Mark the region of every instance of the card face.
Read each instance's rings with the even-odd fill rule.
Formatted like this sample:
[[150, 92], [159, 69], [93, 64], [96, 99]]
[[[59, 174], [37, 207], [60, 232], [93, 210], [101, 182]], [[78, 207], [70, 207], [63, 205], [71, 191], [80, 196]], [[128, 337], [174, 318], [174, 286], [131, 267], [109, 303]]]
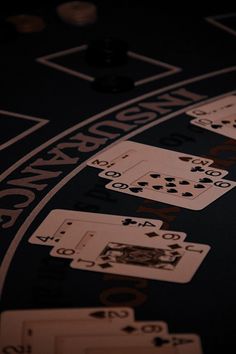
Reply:
[[101, 153], [92, 157], [91, 159], [87, 161], [87, 165], [91, 167], [93, 167], [101, 169], [105, 169], [114, 166], [119, 162], [127, 160], [136, 153], [137, 150], [134, 146], [133, 142], [127, 141], [123, 141], [125, 142], [120, 142]]
[[191, 124], [195, 125], [214, 132], [231, 138], [236, 139], [236, 95], [230, 95], [223, 98], [217, 100], [208, 104], [200, 106], [194, 109], [187, 112], [186, 113], [191, 116], [195, 117], [195, 119], [191, 120]]
[[[110, 351], [109, 353], [119, 354], [117, 353], [129, 353], [152, 354], [152, 349], [155, 349], [154, 353], [163, 354], [202, 354], [200, 339], [196, 334], [184, 334], [180, 334], [158, 335], [153, 337], [147, 336], [135, 336], [131, 337], [117, 336], [103, 336], [99, 337], [95, 336], [87, 337], [56, 337], [56, 353], [59, 354], [73, 353], [78, 354], [82, 353], [101, 354], [108, 354], [108, 348]], [[138, 351], [134, 352], [136, 348]]]
[[[172, 343], [176, 351], [176, 354], [203, 354], [199, 336], [195, 334], [170, 334], [172, 339]], [[122, 348], [122, 354], [151, 354], [159, 353], [158, 348], [144, 347], [140, 348], [139, 346], [135, 348], [131, 347], [129, 348]], [[103, 348], [98, 349], [94, 349], [88, 350], [88, 353], [93, 354], [121, 354], [120, 348], [113, 348], [115, 349], [107, 348], [109, 349]], [[165, 347], [160, 349], [163, 350], [163, 354], [168, 352], [169, 348]]]
[[200, 338], [198, 335], [190, 333], [184, 334], [180, 333], [182, 334], [177, 333], [179, 334], [169, 334], [172, 338], [173, 344], [174, 345], [176, 349], [178, 354], [203, 354]]
[[119, 179], [120, 177], [124, 177], [126, 174], [131, 173], [144, 164], [147, 163], [151, 166], [155, 167], [166, 173], [174, 174], [183, 175], [187, 178], [191, 179], [204, 178], [204, 177], [208, 178], [212, 178], [213, 180], [225, 177], [228, 173], [228, 171], [214, 168], [212, 167], [208, 167], [204, 168], [200, 166], [196, 166], [192, 167], [188, 165], [186, 169], [182, 168], [179, 168], [178, 164], [170, 164], [167, 166], [165, 166], [156, 161], [154, 158], [148, 160], [140, 159], [137, 163], [137, 160], [127, 163], [128, 162], [118, 164], [113, 168], [109, 168], [99, 173], [99, 177], [104, 178], [111, 180]]
[[[90, 348], [92, 349], [87, 349], [86, 354], [134, 354], [160, 354], [168, 354], [173, 353], [173, 348], [169, 348], [165, 347], [163, 348], [157, 349], [154, 347], [145, 347], [141, 346], [143, 347], [132, 347], [112, 348], [100, 348], [96, 349]], [[176, 353], [175, 350], [174, 353]]]
[[131, 160], [138, 154], [141, 159], [148, 160], [154, 158], [157, 164], [158, 162], [163, 166], [172, 166], [177, 163], [180, 169], [184, 168], [188, 165], [192, 165], [192, 167], [206, 167], [210, 165], [214, 162], [213, 160], [192, 155], [178, 152], [144, 144], [139, 143], [131, 141], [122, 141], [111, 147], [104, 152], [97, 155], [87, 162], [87, 165], [97, 168], [102, 169], [114, 168], [117, 164], [122, 163], [126, 160]]
[[[32, 352], [36, 354], [45, 353], [56, 353], [57, 351], [55, 347], [55, 338], [61, 336], [69, 338], [77, 338], [79, 342], [82, 336], [109, 336], [107, 335], [118, 336], [123, 335], [125, 340], [129, 337], [149, 336], [148, 337], [156, 335], [160, 336], [168, 334], [168, 329], [166, 323], [162, 322], [128, 322], [122, 326], [120, 321], [114, 321], [110, 322], [106, 321], [99, 321], [99, 326], [97, 321], [74, 321], [63, 321], [31, 322], [26, 329], [26, 336], [24, 339], [25, 344], [32, 348]], [[92, 337], [89, 343], [91, 343]]]
[[163, 223], [161, 220], [132, 217], [128, 216], [114, 215], [95, 213], [91, 213], [78, 211], [56, 209], [51, 211], [41, 224], [32, 235], [29, 240], [30, 243], [42, 245], [53, 246], [57, 244], [64, 235], [64, 230], [68, 228], [71, 225], [77, 223], [79, 226], [79, 222], [88, 222], [95, 223], [103, 225], [114, 225], [133, 226], [141, 228], [152, 227], [160, 228]]
[[73, 354], [85, 354], [89, 353], [89, 350], [99, 349], [100, 351], [109, 348], [113, 349], [120, 348], [121, 354], [123, 348], [136, 347], [154, 347], [157, 354], [177, 354], [175, 347], [172, 344], [171, 337], [167, 336], [152, 336], [148, 335], [144, 336], [135, 336], [130, 337], [126, 336], [115, 336], [112, 335], [108, 336], [86, 336], [66, 338], [67, 337], [57, 338], [57, 354], [64, 354], [68, 353]]
[[73, 268], [84, 270], [108, 273], [152, 279], [182, 283], [189, 282], [206, 256], [210, 248], [208, 245], [181, 242], [157, 240], [148, 238], [140, 240], [135, 231], [136, 230], [132, 230], [126, 235], [101, 231], [94, 232], [94, 236], [84, 246], [82, 243], [80, 255], [72, 261], [71, 266]]
[[[109, 167], [103, 169], [99, 174], [100, 177], [113, 180], [121, 177], [137, 168], [145, 162], [168, 173], [177, 173], [186, 177], [195, 179], [200, 177], [221, 178], [227, 175], [229, 171], [214, 168], [209, 166], [213, 161], [203, 157], [184, 154], [160, 148], [127, 141], [126, 144], [133, 145], [137, 151], [133, 153], [124, 160], [119, 160], [114, 164], [110, 164]], [[120, 144], [122, 149], [123, 142]]]
[[67, 228], [63, 228], [63, 236], [54, 248], [51, 250], [50, 255], [55, 257], [66, 258], [73, 258], [78, 257], [81, 251], [90, 240], [95, 237], [98, 231], [102, 234], [104, 233], [112, 235], [116, 235], [117, 239], [121, 235], [129, 237], [130, 230], [132, 235], [135, 233], [137, 239], [141, 242], [146, 239], [159, 239], [165, 241], [170, 241], [168, 240], [177, 241], [183, 241], [187, 235], [183, 232], [167, 230], [162, 230], [155, 228], [142, 228], [144, 229], [136, 228], [127, 228], [123, 226], [117, 226], [96, 224], [81, 222], [79, 226], [75, 223]]
[[160, 169], [155, 169], [147, 163], [143, 163], [123, 176], [107, 184], [106, 188], [112, 190], [153, 200], [189, 209], [198, 210], [202, 209], [236, 186], [236, 182], [222, 179], [218, 180], [207, 177], [203, 177], [195, 179], [189, 179], [189, 177], [185, 175], [181, 175], [177, 172], [172, 174], [164, 172]]
[[66, 309], [27, 310], [6, 311], [1, 314], [0, 348], [2, 353], [12, 350], [13, 346], [19, 352], [25, 353], [29, 350], [29, 346], [23, 343], [23, 339], [25, 335], [28, 323], [34, 321], [57, 321], [74, 320], [99, 322], [105, 321], [110, 324], [113, 321], [124, 323], [134, 320], [134, 316], [133, 309], [125, 307], [100, 307], [98, 308]]

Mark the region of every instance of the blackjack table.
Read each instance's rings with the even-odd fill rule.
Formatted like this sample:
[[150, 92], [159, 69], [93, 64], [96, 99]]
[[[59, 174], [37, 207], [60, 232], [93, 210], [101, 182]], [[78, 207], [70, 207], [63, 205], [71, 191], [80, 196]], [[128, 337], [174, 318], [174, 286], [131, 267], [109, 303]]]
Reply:
[[[43, 19], [45, 27], [37, 31], [18, 32], [6, 39], [4, 30], [0, 36], [1, 54], [0, 137], [0, 255], [1, 259], [0, 280], [1, 312], [10, 310], [118, 307], [134, 308], [136, 321], [166, 321], [172, 333], [196, 333], [201, 339], [203, 354], [228, 353], [230, 348], [235, 346], [236, 287], [235, 283], [236, 271], [236, 216], [235, 212], [236, 192], [233, 188], [200, 210], [196, 210], [106, 188], [107, 180], [98, 176], [99, 170], [88, 165], [87, 161], [121, 142], [129, 141], [213, 160], [213, 168], [228, 171], [225, 179], [236, 182], [236, 135], [231, 137], [190, 123], [193, 118], [189, 112], [201, 112], [202, 106], [235, 96], [236, 83], [236, 13], [232, 6], [199, 7], [189, 4], [186, 11], [162, 8], [157, 2], [94, 1], [97, 11], [96, 21], [86, 25], [75, 25], [58, 17], [56, 7], [65, 1], [23, 3], [5, 8], [1, 15], [1, 26], [7, 24], [6, 18], [23, 13], [38, 16]], [[178, 230], [187, 234], [187, 242], [210, 245], [210, 250], [191, 281], [182, 283], [100, 272], [89, 272], [72, 268], [69, 259], [50, 256], [50, 247], [28, 242], [31, 236], [52, 210], [56, 209], [150, 219], [162, 221], [161, 230]], [[108, 64], [95, 63], [102, 57], [93, 53], [88, 61], [88, 50], [94, 42], [96, 51], [105, 41], [115, 43], [115, 55]], [[120, 47], [126, 50], [126, 57], [116, 62]], [[21, 352], [8, 349], [5, 353]]]

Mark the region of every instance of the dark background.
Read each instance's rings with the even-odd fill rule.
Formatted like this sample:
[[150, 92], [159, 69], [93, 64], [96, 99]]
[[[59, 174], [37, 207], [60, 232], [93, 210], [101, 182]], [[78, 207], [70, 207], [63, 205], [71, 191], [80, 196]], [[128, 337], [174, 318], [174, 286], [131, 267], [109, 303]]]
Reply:
[[[235, 37], [205, 22], [204, 17], [236, 11], [235, 6], [226, 2], [209, 5], [190, 2], [186, 5], [175, 2], [163, 4], [158, 1], [94, 1], [98, 6], [98, 22], [93, 26], [84, 29], [64, 24], [56, 15], [56, 5], [65, 1], [19, 1], [15, 3], [5, 1], [1, 6], [1, 20], [12, 14], [30, 13], [43, 16], [48, 26], [42, 33], [20, 34], [15, 43], [3, 44], [1, 58], [1, 80], [3, 92], [0, 96], [1, 109], [50, 119], [50, 123], [31, 136], [3, 152], [0, 169], [5, 169], [33, 149], [79, 121], [144, 93], [205, 73], [235, 65]], [[196, 212], [184, 209], [172, 224], [173, 229], [187, 231], [187, 240], [210, 244], [212, 249], [200, 270], [189, 284], [150, 281], [145, 289], [137, 288], [147, 296], [146, 302], [135, 309], [136, 319], [141, 320], [167, 320], [171, 332], [194, 332], [200, 334], [206, 354], [216, 354], [219, 346], [221, 353], [227, 353], [226, 344], [235, 342], [235, 214], [235, 200], [233, 190], [202, 211]], [[129, 287], [134, 289], [136, 282], [115, 277], [108, 281], [102, 274], [76, 271], [70, 268], [68, 262], [50, 257], [48, 248], [28, 244], [28, 238], [52, 208], [82, 210], [81, 203], [90, 203], [96, 207], [98, 212], [131, 215], [155, 218], [155, 214], [136, 213], [143, 201], [138, 198], [130, 198], [126, 195], [111, 192], [109, 201], [90, 197], [97, 186], [104, 192], [106, 183], [97, 176], [97, 170], [86, 168], [52, 199], [33, 223], [18, 248], [8, 272], [1, 305], [2, 310], [34, 308], [101, 306], [101, 294], [108, 288]], [[115, 35], [128, 42], [133, 50], [154, 58], [158, 58], [183, 68], [181, 73], [118, 95], [95, 93], [87, 82], [36, 63], [35, 58], [85, 43], [90, 38], [108, 33]], [[135, 137], [135, 141], [199, 155], [218, 145], [224, 144], [227, 138], [210, 132], [190, 130], [187, 115], [179, 120], [171, 120]], [[224, 93], [233, 88], [233, 73], [230, 79], [222, 80], [222, 85], [199, 83], [198, 90], [210, 96]], [[194, 140], [183, 140], [181, 145], [169, 147], [161, 143], [172, 134], [189, 136]], [[18, 224], [13, 230], [4, 230], [4, 235], [1, 239], [1, 253], [5, 250], [17, 231]], [[229, 179], [236, 180], [236, 165], [229, 167]], [[146, 206], [155, 207], [156, 203], [148, 202]], [[128, 299], [118, 298], [117, 303]], [[6, 183], [2, 188], [10, 187]]]

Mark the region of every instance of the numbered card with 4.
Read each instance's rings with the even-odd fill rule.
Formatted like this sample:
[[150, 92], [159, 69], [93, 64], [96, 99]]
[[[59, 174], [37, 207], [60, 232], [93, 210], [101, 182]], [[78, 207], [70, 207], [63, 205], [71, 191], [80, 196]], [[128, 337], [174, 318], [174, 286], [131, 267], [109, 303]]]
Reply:
[[85, 222], [92, 223], [94, 228], [97, 225], [105, 226], [108, 225], [120, 225], [128, 227], [137, 227], [141, 229], [146, 228], [154, 227], [159, 229], [163, 223], [161, 220], [153, 219], [141, 218], [129, 216], [113, 215], [109, 214], [93, 213], [69, 210], [57, 209], [53, 209], [48, 215], [32, 235], [29, 240], [30, 243], [48, 246], [53, 246], [57, 244], [63, 236], [66, 230], [71, 226], [76, 224], [76, 227], [79, 228], [80, 222]]
[[108, 234], [122, 235], [128, 238], [130, 233], [135, 234], [140, 243], [146, 240], [144, 239], [170, 241], [184, 241], [187, 235], [184, 232], [168, 230], [160, 230], [157, 228], [148, 228], [146, 227], [142, 229], [138, 228], [127, 228], [123, 226], [115, 225], [114, 226], [110, 225], [92, 224], [94, 223], [81, 222], [80, 227], [75, 223], [67, 227], [63, 227], [63, 236], [50, 252], [51, 256], [71, 259], [77, 257], [86, 244], [93, 238], [98, 236], [98, 232], [104, 234]]

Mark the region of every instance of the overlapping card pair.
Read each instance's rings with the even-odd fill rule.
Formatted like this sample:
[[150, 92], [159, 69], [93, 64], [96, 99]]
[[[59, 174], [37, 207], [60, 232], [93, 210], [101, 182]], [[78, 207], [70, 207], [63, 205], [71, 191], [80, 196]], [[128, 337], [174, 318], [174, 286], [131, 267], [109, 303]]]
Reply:
[[224, 170], [214, 168], [210, 166], [214, 161], [203, 157], [186, 154], [138, 143], [130, 141], [124, 141], [118, 143], [112, 147], [89, 160], [88, 165], [102, 170], [98, 176], [111, 180], [106, 186], [107, 189], [131, 195], [149, 199], [194, 210], [201, 210], [236, 186], [236, 182], [224, 179], [228, 172]]
[[54, 246], [49, 254], [55, 257], [59, 257], [71, 259], [71, 267], [76, 269], [108, 273], [181, 283], [185, 283], [190, 281], [209, 251], [210, 247], [208, 245], [185, 242], [186, 233], [169, 230], [160, 230], [162, 223], [160, 220], [136, 218], [131, 217], [100, 214], [66, 210], [53, 210], [33, 234], [30, 238], [29, 242], [43, 245]]
[[122, 307], [115, 308], [109, 307], [93, 308], [55, 309], [6, 311], [1, 314], [1, 328], [0, 343], [1, 354], [13, 353], [50, 354], [132, 354], [203, 354], [200, 337], [196, 334], [183, 333], [171, 334], [168, 331], [168, 324], [162, 321], [135, 321], [133, 309]]
[[195, 118], [191, 120], [191, 124], [192, 124], [221, 135], [236, 139], [236, 94], [232, 95], [228, 95], [222, 98], [213, 101], [207, 104], [201, 105], [191, 110], [185, 113]]

